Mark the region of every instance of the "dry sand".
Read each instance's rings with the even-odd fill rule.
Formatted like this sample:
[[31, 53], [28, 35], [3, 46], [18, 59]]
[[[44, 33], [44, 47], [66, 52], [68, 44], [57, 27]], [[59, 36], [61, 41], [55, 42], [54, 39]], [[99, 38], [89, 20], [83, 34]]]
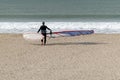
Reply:
[[21, 34], [0, 34], [0, 80], [120, 80], [120, 34], [96, 34], [85, 36], [69, 37], [65, 37], [52, 39], [48, 39], [48, 42], [46, 46], [37, 45], [35, 44], [31, 44], [27, 42], [23, 39]]

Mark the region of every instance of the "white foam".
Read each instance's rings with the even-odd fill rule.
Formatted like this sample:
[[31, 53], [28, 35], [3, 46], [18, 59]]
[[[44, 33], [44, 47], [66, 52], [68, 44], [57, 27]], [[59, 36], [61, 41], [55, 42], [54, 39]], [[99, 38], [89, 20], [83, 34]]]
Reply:
[[[94, 33], [120, 33], [120, 22], [46, 22], [46, 25], [54, 31], [70, 30], [88, 30], [92, 29], [96, 32]], [[37, 31], [39, 28], [41, 24], [41, 22], [0, 22], [0, 33], [17, 33], [32, 32], [37, 32]]]

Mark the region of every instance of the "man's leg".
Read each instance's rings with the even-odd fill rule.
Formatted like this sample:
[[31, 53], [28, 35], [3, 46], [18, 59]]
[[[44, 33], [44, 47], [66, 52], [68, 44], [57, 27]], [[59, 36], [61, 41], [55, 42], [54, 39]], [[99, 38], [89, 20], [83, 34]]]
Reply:
[[44, 45], [46, 45], [46, 32], [44, 35]]
[[43, 45], [43, 39], [41, 39], [41, 45]]
[[[43, 45], [44, 37], [41, 39], [41, 45]], [[43, 32], [42, 35], [44, 36]]]

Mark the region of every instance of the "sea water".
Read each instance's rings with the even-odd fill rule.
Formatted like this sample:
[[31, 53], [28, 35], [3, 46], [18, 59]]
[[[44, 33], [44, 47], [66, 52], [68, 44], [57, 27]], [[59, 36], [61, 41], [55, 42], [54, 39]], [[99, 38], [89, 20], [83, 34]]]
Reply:
[[55, 15], [49, 16], [51, 15], [45, 16], [38, 16], [34, 15], [36, 16], [8, 16], [0, 18], [0, 33], [20, 33], [33, 32], [37, 32], [41, 25], [42, 25], [42, 21], [45, 21], [46, 22], [45, 25], [52, 29], [53, 32], [58, 31], [75, 30], [94, 30], [95, 33], [120, 33], [120, 20], [118, 15], [118, 17], [114, 16], [87, 16], [89, 15], [85, 16], [77, 16], [79, 15], [75, 16], [71, 15], [67, 16], [68, 15], [62, 16], [53, 16]]
[[91, 29], [95, 31], [95, 33], [120, 33], [120, 0], [68, 0], [70, 1], [66, 0], [1, 0], [0, 3], [0, 33], [18, 33], [33, 32], [37, 32], [37, 31], [41, 25], [42, 21], [45, 21], [47, 26], [53, 30], [54, 31], [73, 30], [91, 30]]
[[[96, 34], [97, 33], [120, 33], [120, 22], [46, 22], [46, 25], [50, 28], [55, 32], [55, 31], [59, 31], [74, 30], [94, 30]], [[0, 22], [0, 33], [18, 33], [33, 32], [37, 32], [37, 31], [41, 25], [41, 22]]]
[[47, 26], [53, 30], [54, 32], [57, 31], [75, 30], [94, 30], [96, 34], [97, 33], [120, 33], [120, 22], [119, 18], [114, 18], [116, 19], [110, 18], [98, 18], [100, 17], [96, 18], [86, 17], [85, 18], [77, 16], [79, 17], [75, 18], [77, 17], [66, 17], [68, 18], [62, 17], [57, 17], [57, 18], [53, 16], [51, 17], [44, 18], [40, 17], [38, 18], [32, 17], [28, 18], [30, 17], [23, 18], [23, 17], [18, 18], [18, 17], [16, 18], [12, 17], [14, 18], [9, 17], [0, 19], [0, 33], [20, 33], [33, 32], [37, 32], [37, 31], [42, 24], [42, 21], [45, 21], [46, 22], [46, 26]]

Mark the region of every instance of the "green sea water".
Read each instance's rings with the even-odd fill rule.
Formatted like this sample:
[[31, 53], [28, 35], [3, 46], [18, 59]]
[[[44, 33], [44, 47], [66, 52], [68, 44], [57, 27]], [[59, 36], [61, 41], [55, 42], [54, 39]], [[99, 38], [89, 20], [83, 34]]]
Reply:
[[51, 21], [49, 20], [58, 21], [70, 21], [68, 20], [75, 21], [80, 21], [89, 20], [87, 21], [94, 20], [101, 20], [105, 21], [110, 20], [116, 20], [120, 21], [120, 0], [0, 0], [0, 21], [18, 21], [16, 20], [25, 21], [35, 21], [46, 20]]

